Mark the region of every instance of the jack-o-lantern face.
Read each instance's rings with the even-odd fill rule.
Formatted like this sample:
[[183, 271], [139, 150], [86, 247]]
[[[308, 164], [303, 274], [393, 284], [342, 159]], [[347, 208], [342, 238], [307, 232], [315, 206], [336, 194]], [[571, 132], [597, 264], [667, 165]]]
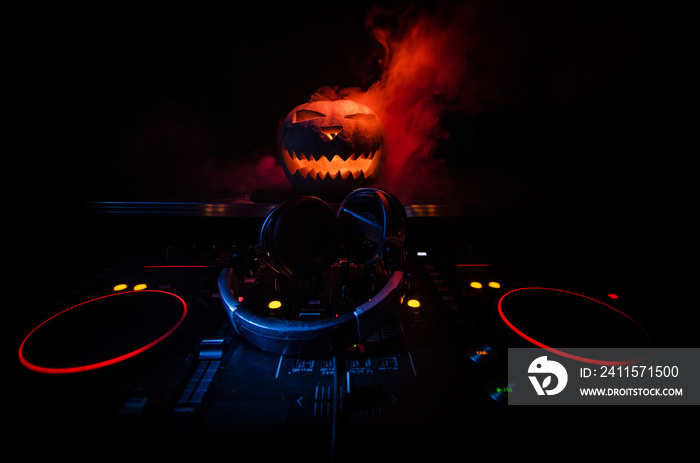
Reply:
[[383, 125], [375, 113], [365, 105], [349, 100], [341, 99], [312, 101], [298, 106], [291, 111], [282, 123], [279, 142], [282, 167], [290, 182], [299, 190], [312, 193], [343, 194], [374, 182], [380, 173], [385, 157]]

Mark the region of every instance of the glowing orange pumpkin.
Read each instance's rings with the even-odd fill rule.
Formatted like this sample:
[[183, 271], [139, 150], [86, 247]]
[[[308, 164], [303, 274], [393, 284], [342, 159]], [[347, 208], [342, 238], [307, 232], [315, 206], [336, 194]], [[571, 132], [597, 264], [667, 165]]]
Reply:
[[384, 135], [383, 125], [375, 113], [365, 105], [347, 99], [310, 101], [293, 109], [284, 120], [281, 127], [279, 146], [282, 167], [289, 181], [298, 189], [304, 192], [319, 194], [343, 195], [374, 182], [379, 175], [385, 158]]

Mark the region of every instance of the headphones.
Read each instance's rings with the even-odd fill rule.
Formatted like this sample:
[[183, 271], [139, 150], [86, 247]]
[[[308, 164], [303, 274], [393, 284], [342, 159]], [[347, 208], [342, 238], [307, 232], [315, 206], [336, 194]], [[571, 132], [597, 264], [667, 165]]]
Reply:
[[[260, 233], [260, 242], [245, 260], [222, 270], [218, 280], [220, 295], [236, 333], [263, 350], [283, 355], [318, 358], [332, 356], [337, 352], [364, 340], [377, 331], [398, 308], [407, 292], [409, 275], [404, 270], [405, 251], [406, 215], [403, 206], [393, 195], [375, 188], [361, 188], [350, 193], [339, 206], [337, 213], [327, 204], [315, 196], [297, 196], [277, 206], [264, 220]], [[380, 283], [373, 287], [371, 295], [352, 309], [334, 317], [318, 320], [289, 320], [267, 316], [242, 296], [241, 289], [245, 284], [245, 276], [267, 267], [274, 271], [276, 290], [280, 278], [290, 281], [311, 281], [318, 278], [338, 260], [347, 277], [347, 263], [351, 262], [371, 273], [373, 279]]]

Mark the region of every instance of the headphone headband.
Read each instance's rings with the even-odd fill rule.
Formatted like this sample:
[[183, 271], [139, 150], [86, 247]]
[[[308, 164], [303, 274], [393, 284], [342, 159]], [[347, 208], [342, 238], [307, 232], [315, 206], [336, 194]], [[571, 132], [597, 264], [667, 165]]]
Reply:
[[406, 291], [407, 275], [402, 271], [395, 271], [381, 290], [371, 300], [357, 306], [354, 311], [346, 313], [336, 318], [318, 321], [293, 321], [264, 317], [255, 313], [239, 302], [239, 282], [233, 268], [225, 268], [219, 275], [218, 283], [221, 297], [227, 310], [227, 314], [237, 334], [245, 338], [262, 349], [279, 354], [300, 357], [327, 357], [340, 350], [364, 340], [381, 327], [402, 301]]

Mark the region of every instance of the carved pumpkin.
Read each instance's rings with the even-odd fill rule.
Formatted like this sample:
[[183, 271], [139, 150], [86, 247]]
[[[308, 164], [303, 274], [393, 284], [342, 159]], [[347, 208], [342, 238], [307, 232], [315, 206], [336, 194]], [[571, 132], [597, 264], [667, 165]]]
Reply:
[[310, 101], [293, 109], [284, 120], [281, 127], [279, 144], [282, 167], [288, 179], [297, 189], [308, 193], [334, 195], [343, 195], [374, 182], [380, 173], [385, 155], [383, 125], [375, 113], [365, 105], [347, 99]]

